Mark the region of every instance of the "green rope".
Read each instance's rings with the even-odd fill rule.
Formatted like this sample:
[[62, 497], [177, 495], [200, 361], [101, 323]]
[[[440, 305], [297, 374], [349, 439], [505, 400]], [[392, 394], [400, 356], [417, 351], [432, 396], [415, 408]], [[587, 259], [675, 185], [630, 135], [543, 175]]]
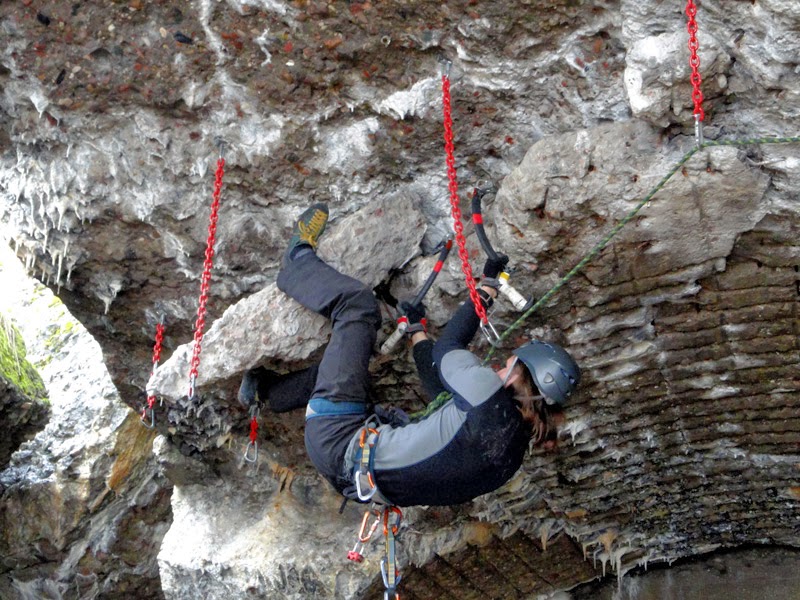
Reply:
[[800, 136], [795, 137], [770, 137], [733, 140], [709, 140], [687, 152], [680, 160], [636, 206], [616, 224], [602, 240], [593, 247], [587, 255], [564, 276], [529, 309], [507, 328], [484, 358], [484, 364], [492, 357], [497, 347], [505, 341], [513, 331], [520, 327], [523, 322], [541, 307], [571, 279], [577, 274], [603, 250], [624, 226], [628, 224], [644, 206], [648, 204], [652, 199], [690, 158], [699, 151], [705, 148], [719, 146], [739, 146], [765, 144], [800, 143]]
[[424, 409], [408, 415], [412, 422], [416, 422], [424, 419], [437, 410], [447, 402], [453, 398], [452, 393], [444, 391], [437, 395], [437, 397]]

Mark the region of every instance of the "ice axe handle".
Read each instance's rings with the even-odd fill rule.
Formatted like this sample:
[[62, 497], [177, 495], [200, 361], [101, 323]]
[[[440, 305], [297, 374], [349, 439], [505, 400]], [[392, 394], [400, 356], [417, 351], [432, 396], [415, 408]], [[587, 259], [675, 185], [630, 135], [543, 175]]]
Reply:
[[401, 316], [398, 320], [398, 325], [394, 332], [387, 338], [380, 348], [380, 353], [384, 355], [390, 354], [396, 345], [403, 337], [408, 325], [408, 321], [405, 316]]
[[[432, 286], [451, 250], [453, 242], [452, 237], [445, 241], [435, 265], [423, 286], [412, 301], [413, 306], [417, 306], [421, 304], [425, 296]], [[398, 327], [383, 344], [380, 349], [380, 353], [385, 355], [390, 353], [403, 336], [408, 326], [408, 321], [405, 314], [398, 319]]]
[[[486, 235], [483, 223], [481, 204], [482, 197], [486, 194], [487, 190], [479, 188], [475, 188], [471, 203], [473, 223], [475, 227], [476, 234], [487, 257], [492, 260], [497, 260], [498, 255], [491, 245]], [[509, 273], [503, 272], [498, 277], [500, 284], [499, 292], [503, 294], [518, 311], [526, 311], [529, 307], [533, 305], [533, 299], [528, 300], [517, 291], [509, 282]]]
[[452, 247], [453, 242], [452, 238], [448, 238], [443, 245], [438, 258], [434, 266], [425, 283], [411, 303], [415, 306], [420, 305], [440, 272], [444, 263], [447, 258]]

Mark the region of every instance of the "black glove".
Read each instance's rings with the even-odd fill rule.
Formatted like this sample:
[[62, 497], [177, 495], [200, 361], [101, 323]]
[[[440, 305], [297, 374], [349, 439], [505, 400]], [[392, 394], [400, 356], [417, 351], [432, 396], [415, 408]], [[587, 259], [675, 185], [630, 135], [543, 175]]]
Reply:
[[483, 278], [495, 279], [502, 272], [503, 272], [509, 261], [509, 257], [504, 254], [497, 254], [496, 259], [488, 258], [484, 266], [483, 273]]
[[400, 310], [406, 317], [408, 321], [408, 326], [406, 333], [410, 334], [422, 331], [427, 331], [426, 325], [427, 325], [425, 317], [426, 313], [426, 309], [423, 303], [415, 305], [408, 301], [401, 301], [399, 305]]

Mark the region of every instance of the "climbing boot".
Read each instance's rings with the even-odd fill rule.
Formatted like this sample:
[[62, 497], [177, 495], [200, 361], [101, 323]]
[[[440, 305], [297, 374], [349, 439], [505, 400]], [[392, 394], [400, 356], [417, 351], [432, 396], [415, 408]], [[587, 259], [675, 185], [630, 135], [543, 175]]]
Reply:
[[238, 402], [245, 408], [249, 408], [255, 404], [260, 404], [266, 400], [266, 391], [272, 378], [273, 373], [260, 366], [248, 370], [244, 375], [238, 393]]
[[327, 205], [323, 203], [316, 203], [307, 209], [301, 214], [296, 222], [286, 251], [284, 257], [284, 266], [295, 257], [295, 250], [302, 246], [309, 246], [313, 249], [316, 249], [320, 237], [324, 231], [327, 223], [329, 213]]

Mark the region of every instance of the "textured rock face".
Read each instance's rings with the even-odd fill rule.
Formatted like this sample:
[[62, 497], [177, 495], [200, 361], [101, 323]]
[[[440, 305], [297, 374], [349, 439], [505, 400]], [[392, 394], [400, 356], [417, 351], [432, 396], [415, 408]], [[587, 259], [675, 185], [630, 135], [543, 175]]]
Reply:
[[[0, 185], [4, 234], [31, 272], [50, 284], [99, 342], [122, 401], [139, 409], [145, 397], [154, 324], [167, 316], [166, 362], [151, 383], [167, 401], [158, 414], [157, 459], [175, 487], [173, 524], [159, 555], [165, 596], [176, 598], [256, 593], [278, 598], [351, 597], [365, 590], [376, 572], [377, 552], [363, 566], [343, 565], [357, 511], [336, 518], [335, 501], [304, 460], [301, 415], [262, 415], [261, 462], [254, 468], [240, 464], [247, 416], [232, 401], [240, 371], [259, 362], [290, 371], [318, 358], [328, 326], [279, 294], [272, 284], [292, 220], [312, 199], [329, 201], [334, 219], [319, 252], [346, 272], [400, 296], [419, 285], [434, 261], [428, 254], [450, 229], [442, 151], [438, 54], [451, 58], [458, 175], [464, 188], [482, 178], [502, 182], [495, 201], [484, 210], [491, 234], [516, 268], [514, 284], [539, 298], [619, 222], [692, 147], [693, 119], [681, 5], [658, 2], [421, 3], [135, 1], [114, 3], [5, 3], [1, 7]], [[696, 153], [603, 252], [508, 339], [509, 346], [533, 334], [562, 343], [579, 358], [586, 374], [556, 455], [533, 453], [508, 487], [453, 511], [410, 511], [400, 563], [425, 565], [481, 544], [512, 554], [531, 540], [571, 540], [602, 567], [626, 568], [748, 542], [797, 544], [798, 338], [798, 187], [800, 152], [795, 144], [708, 148]], [[730, 2], [708, 1], [698, 13], [708, 139], [799, 134], [800, 13], [795, 1]], [[194, 405], [185, 400], [187, 343], [194, 318], [217, 140], [226, 140], [226, 171], [207, 333]], [[377, 399], [418, 406], [410, 367], [403, 357], [375, 362]], [[454, 255], [428, 300], [432, 323], [442, 324], [465, 290]], [[485, 597], [507, 574], [483, 584], [456, 570], [450, 582], [466, 576]], [[505, 305], [493, 317], [502, 328], [515, 319]], [[473, 266], [483, 260], [474, 237], [468, 237]], [[490, 523], [490, 536], [475, 535], [476, 521]], [[575, 582], [594, 573], [575, 567]], [[426, 578], [407, 568], [409, 583]], [[530, 584], [525, 593], [553, 591]]]

